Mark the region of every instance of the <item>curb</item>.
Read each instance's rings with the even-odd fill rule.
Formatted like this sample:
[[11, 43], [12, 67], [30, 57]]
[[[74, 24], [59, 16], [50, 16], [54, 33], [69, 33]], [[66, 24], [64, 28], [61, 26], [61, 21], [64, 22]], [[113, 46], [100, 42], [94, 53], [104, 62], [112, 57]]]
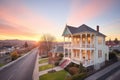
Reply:
[[32, 75], [33, 79], [34, 80], [39, 80], [39, 70], [38, 69], [39, 65], [38, 60], [39, 62], [39, 52], [37, 52], [37, 55], [35, 65], [33, 73], [33, 77]]
[[26, 56], [35, 49], [36, 48], [32, 49], [32, 50], [28, 52], [24, 55], [13, 61], [5, 65], [0, 68], [0, 71], [7, 67], [8, 67], [13, 64], [20, 60]]

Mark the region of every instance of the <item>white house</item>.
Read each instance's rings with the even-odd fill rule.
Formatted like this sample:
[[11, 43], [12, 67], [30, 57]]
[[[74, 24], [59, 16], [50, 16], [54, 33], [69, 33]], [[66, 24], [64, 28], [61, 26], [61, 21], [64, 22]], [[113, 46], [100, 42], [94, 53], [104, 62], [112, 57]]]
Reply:
[[[74, 27], [67, 25], [66, 26], [62, 35], [63, 37], [64, 35], [64, 59], [69, 60], [67, 61], [66, 62], [72, 62], [76, 64], [78, 64], [82, 63], [84, 67], [93, 66], [94, 66], [95, 69], [99, 69], [101, 66], [102, 65], [103, 65], [105, 61], [109, 59], [108, 57], [109, 55], [109, 50], [107, 46], [105, 44], [105, 37], [107, 37], [103, 34], [99, 32], [99, 26], [97, 26], [97, 30], [95, 30], [91, 28], [84, 24], [78, 27]], [[65, 64], [65, 61], [64, 63]]]

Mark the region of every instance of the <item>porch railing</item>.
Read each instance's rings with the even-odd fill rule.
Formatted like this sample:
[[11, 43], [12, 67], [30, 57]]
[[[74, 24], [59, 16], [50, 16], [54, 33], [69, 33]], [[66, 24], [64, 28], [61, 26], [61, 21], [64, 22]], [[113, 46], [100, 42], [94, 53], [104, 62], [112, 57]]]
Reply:
[[64, 47], [68, 47], [81, 48], [94, 48], [94, 44], [86, 44], [88, 45], [84, 44], [80, 45], [82, 44], [73, 44], [69, 43], [71, 44], [64, 44]]
[[81, 61], [74, 59], [72, 59], [72, 61], [73, 63], [80, 64], [80, 61], [83, 65], [84, 66], [86, 67], [94, 64], [94, 61], [92, 60], [85, 60]]

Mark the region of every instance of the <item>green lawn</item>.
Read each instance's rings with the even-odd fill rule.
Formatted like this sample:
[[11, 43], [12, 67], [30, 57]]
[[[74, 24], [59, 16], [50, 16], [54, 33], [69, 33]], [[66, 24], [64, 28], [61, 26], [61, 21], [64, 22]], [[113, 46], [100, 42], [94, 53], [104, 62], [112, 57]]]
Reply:
[[6, 64], [1, 64], [0, 62], [0, 67], [4, 66]]
[[39, 62], [39, 64], [48, 62], [48, 58], [44, 58], [46, 59], [41, 59]]
[[60, 71], [52, 73], [48, 73], [39, 77], [39, 80], [64, 80], [65, 76], [66, 78], [67, 72], [65, 70], [61, 70], [63, 71]]
[[39, 71], [40, 71], [52, 68], [53, 67], [55, 67], [51, 64], [46, 64], [48, 65], [41, 66], [39, 67]]

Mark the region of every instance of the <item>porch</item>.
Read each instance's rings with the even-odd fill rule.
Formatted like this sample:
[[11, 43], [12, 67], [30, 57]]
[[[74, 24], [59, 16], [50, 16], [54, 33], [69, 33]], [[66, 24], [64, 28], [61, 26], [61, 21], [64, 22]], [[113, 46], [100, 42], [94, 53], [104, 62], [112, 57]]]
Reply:
[[74, 63], [78, 64], [82, 63], [83, 65], [83, 66], [87, 67], [93, 65], [94, 63], [94, 50], [84, 50], [74, 49], [70, 50], [70, 48], [64, 56], [64, 58], [68, 58]]

